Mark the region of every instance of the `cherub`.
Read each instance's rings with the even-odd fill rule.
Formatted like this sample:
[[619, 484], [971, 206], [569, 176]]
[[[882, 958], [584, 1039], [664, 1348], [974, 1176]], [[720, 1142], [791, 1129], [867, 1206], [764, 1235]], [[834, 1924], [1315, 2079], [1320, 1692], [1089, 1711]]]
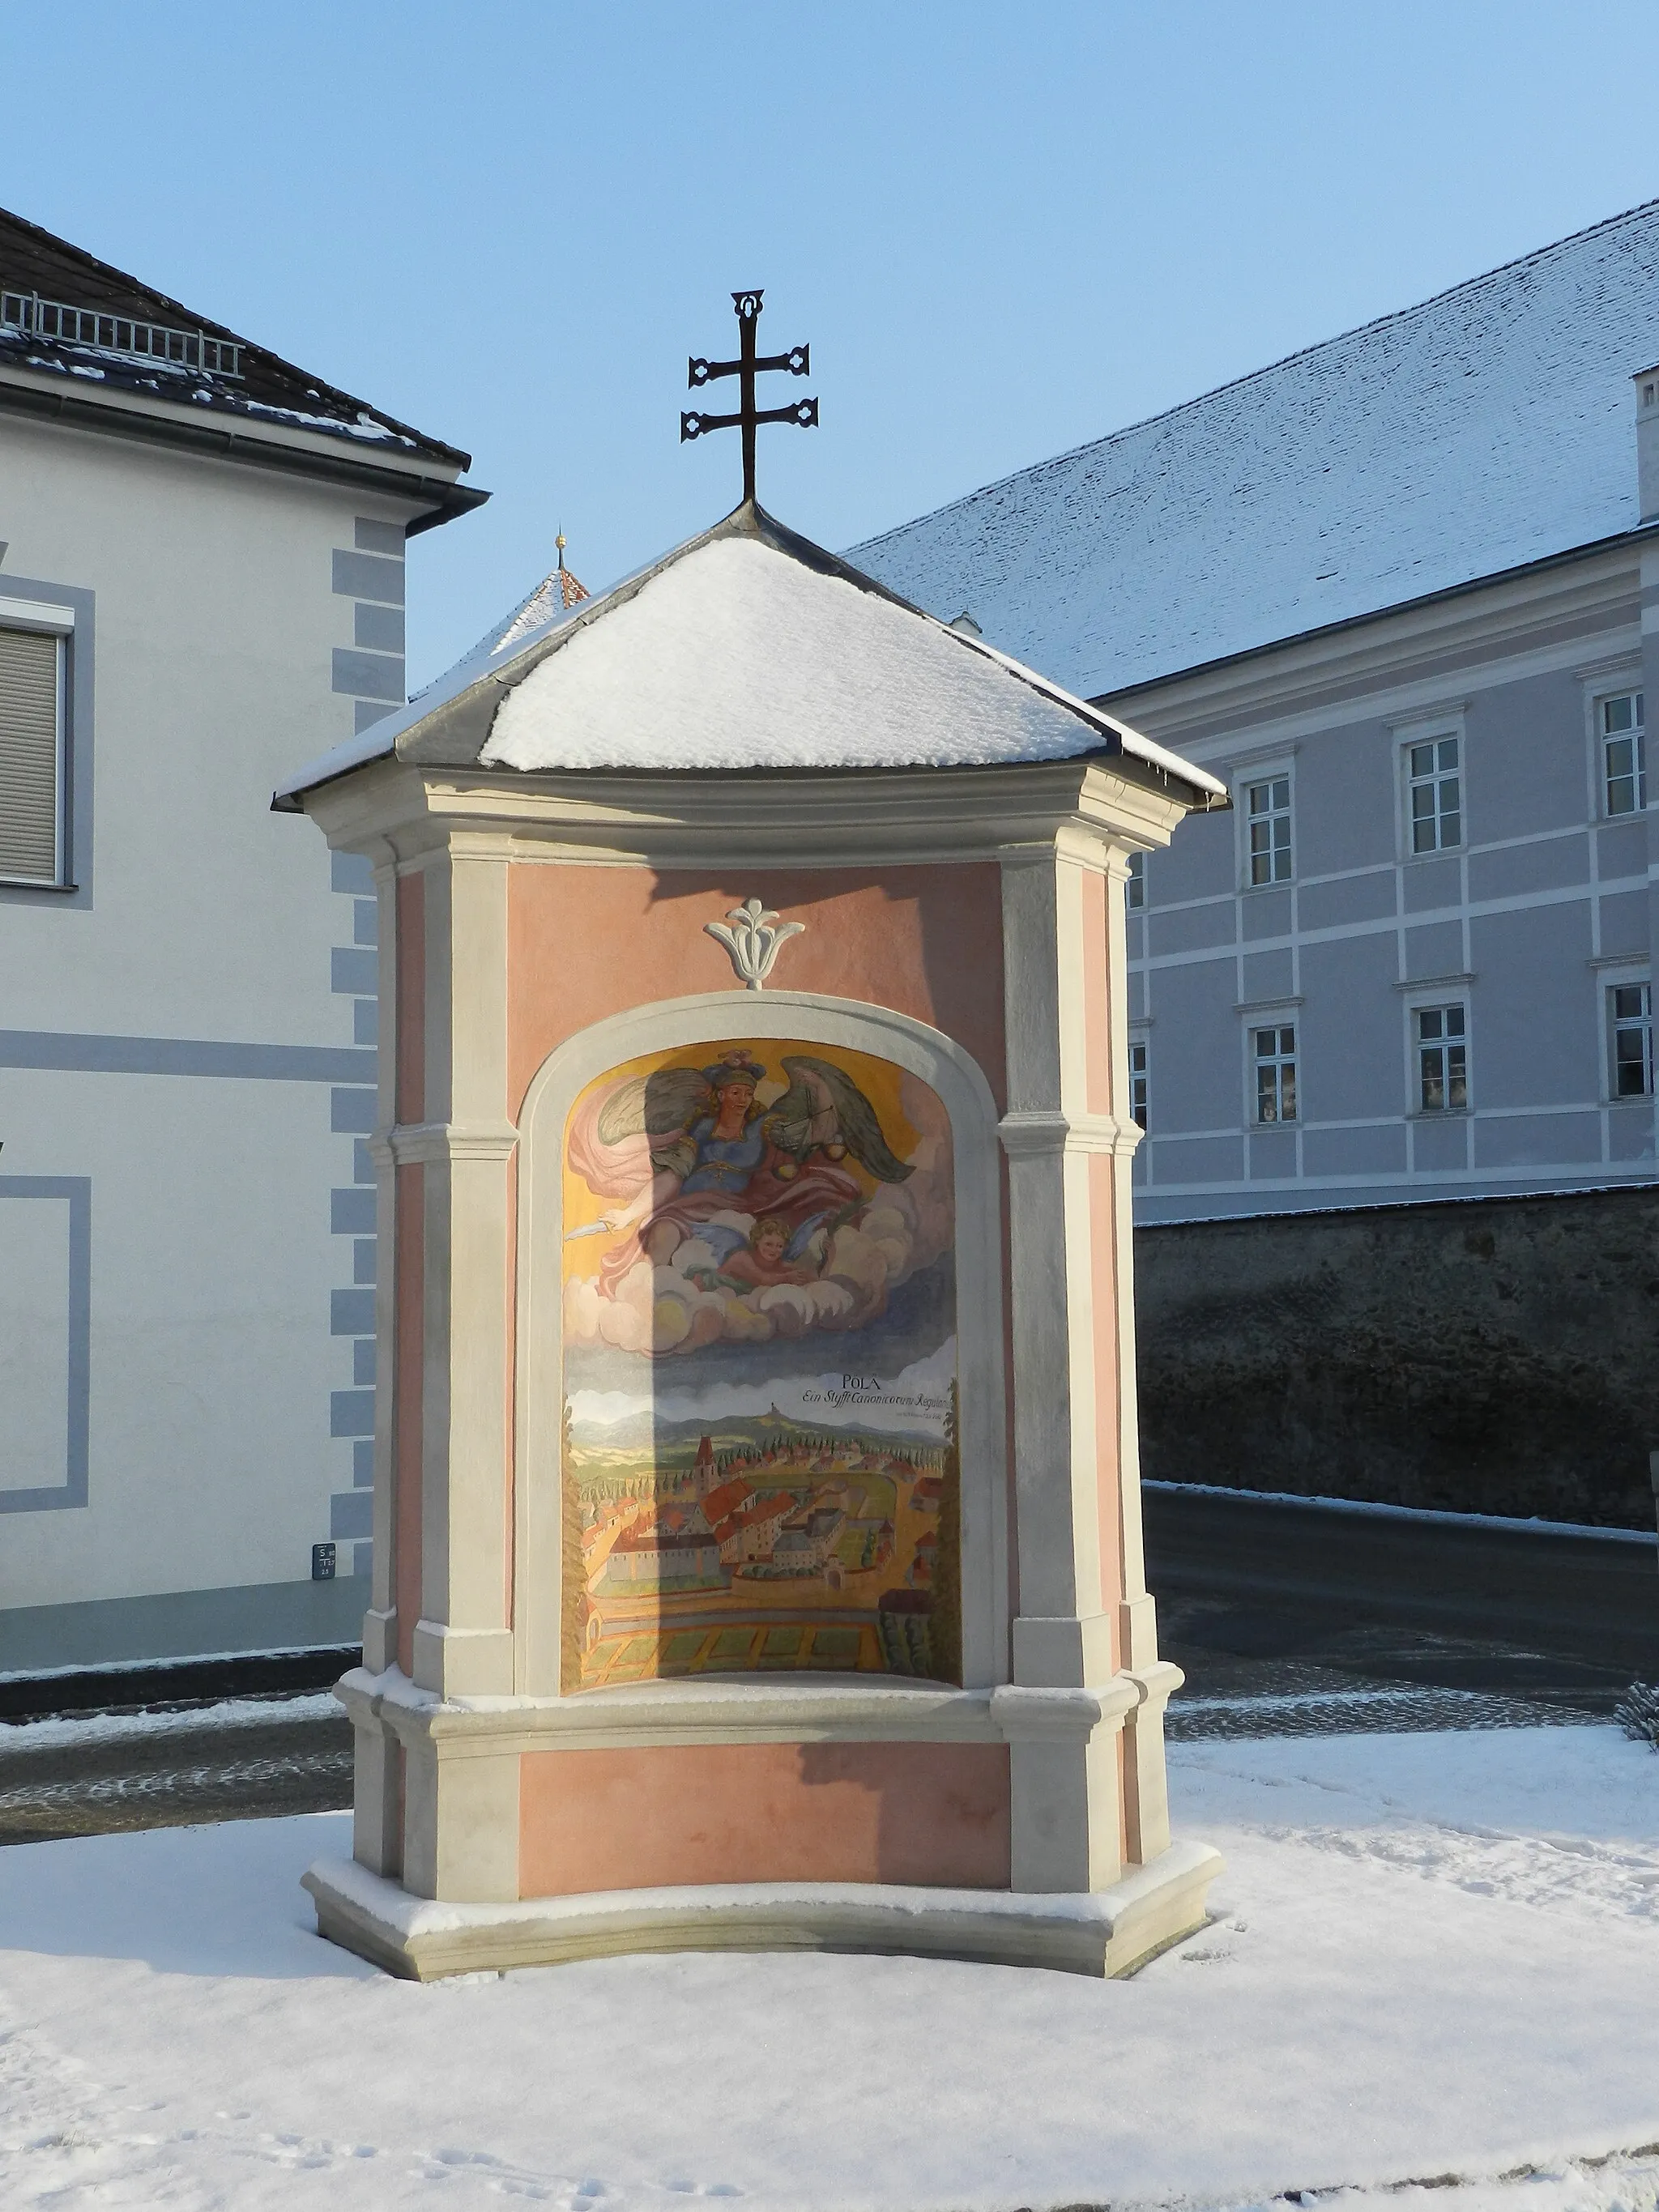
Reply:
[[[712, 1288], [717, 1283], [742, 1292], [788, 1284], [799, 1285], [817, 1280], [817, 1268], [802, 1259], [790, 1262], [784, 1256], [793, 1237], [789, 1223], [778, 1215], [765, 1215], [756, 1220], [746, 1242], [737, 1245], [724, 1255], [715, 1275], [699, 1269], [696, 1277], [702, 1288]], [[805, 1251], [810, 1254], [814, 1240], [809, 1238]]]

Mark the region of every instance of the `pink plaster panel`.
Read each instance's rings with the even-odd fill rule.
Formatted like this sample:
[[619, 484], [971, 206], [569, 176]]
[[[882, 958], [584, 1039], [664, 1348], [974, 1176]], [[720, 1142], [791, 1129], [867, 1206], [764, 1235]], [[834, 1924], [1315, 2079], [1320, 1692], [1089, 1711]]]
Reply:
[[509, 873], [510, 1109], [516, 1119], [531, 1079], [550, 1052], [583, 1028], [641, 1004], [732, 987], [726, 955], [702, 928], [752, 895], [806, 928], [782, 949], [773, 983], [888, 1006], [946, 1032], [979, 1062], [1001, 1110], [1005, 1090], [1000, 878], [994, 862], [872, 869], [755, 872], [730, 878], [638, 868], [516, 864]]
[[1082, 873], [1082, 957], [1085, 1014], [1085, 1092], [1088, 1111], [1104, 1114], [1111, 1111], [1111, 991], [1106, 900], [1109, 896], [1121, 896], [1106, 877], [1090, 869]]
[[1114, 1622], [1113, 1667], [1122, 1663], [1116, 1644], [1117, 1604], [1123, 1594], [1120, 1496], [1121, 1397], [1118, 1304], [1115, 1163], [1109, 1156], [1096, 1154], [1088, 1158], [1094, 1340], [1096, 1455], [1103, 1603]]
[[402, 1125], [418, 1123], [424, 1119], [425, 878], [418, 872], [398, 877], [396, 886], [396, 1117]]
[[424, 1279], [424, 1168], [418, 1164], [400, 1165], [395, 1169], [393, 1457], [394, 1589], [398, 1618], [398, 1662], [406, 1674], [412, 1674], [412, 1636], [421, 1612], [422, 1481], [422, 1364]]
[[1010, 1765], [1006, 1745], [915, 1742], [695, 1745], [535, 1752], [521, 1757], [520, 1893], [527, 1898], [667, 1884], [842, 1881], [996, 1889], [1010, 1887]]

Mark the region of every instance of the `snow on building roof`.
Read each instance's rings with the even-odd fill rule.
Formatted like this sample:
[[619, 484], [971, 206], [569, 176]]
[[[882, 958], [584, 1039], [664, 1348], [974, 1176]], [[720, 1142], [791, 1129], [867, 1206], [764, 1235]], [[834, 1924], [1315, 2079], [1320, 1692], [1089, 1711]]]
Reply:
[[1082, 696], [1098, 697], [1618, 535], [1638, 522], [1632, 377], [1659, 359], [1659, 201], [1655, 201], [1112, 435], [1025, 470], [853, 549], [848, 557], [898, 592], [945, 617], [968, 608], [988, 637]]
[[749, 504], [638, 575], [526, 631], [519, 617], [477, 647], [429, 690], [301, 772], [276, 794], [278, 807], [296, 805], [299, 794], [378, 758], [522, 770], [718, 770], [988, 766], [1106, 754], [1134, 758], [1210, 797], [1225, 797], [1216, 780], [976, 639], [947, 628], [752, 506]]
[[0, 211], [0, 362], [138, 392], [218, 413], [335, 436], [356, 445], [423, 457], [465, 471], [471, 457], [324, 381], [14, 213]]

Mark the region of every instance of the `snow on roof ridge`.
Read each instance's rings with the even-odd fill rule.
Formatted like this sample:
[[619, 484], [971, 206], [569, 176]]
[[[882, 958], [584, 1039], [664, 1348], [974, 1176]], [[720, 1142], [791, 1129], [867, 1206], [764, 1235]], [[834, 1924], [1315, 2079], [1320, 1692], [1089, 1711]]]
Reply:
[[1300, 361], [1422, 314], [1461, 294], [1474, 294], [1482, 287], [1530, 264], [1540, 263], [1598, 234], [1659, 210], [1658, 196], [1445, 288], [1406, 307], [1392, 310], [1325, 338], [1298, 348], [1252, 371], [1228, 380], [1187, 399], [1022, 466], [852, 545], [848, 553], [861, 553], [906, 534], [923, 521], [933, 521], [966, 507], [984, 496], [1184, 415], [1274, 374]]
[[[546, 581], [530, 594], [499, 638], [486, 637], [428, 690], [308, 764], [278, 787], [272, 803], [280, 811], [294, 809], [301, 793], [398, 750], [409, 733], [468, 696], [497, 685], [500, 706], [491, 709], [477, 761], [483, 767], [669, 769], [833, 767], [832, 761], [699, 757], [669, 762], [642, 757], [540, 759], [541, 734], [514, 726], [525, 710], [519, 690], [565, 647], [692, 556], [729, 544], [744, 544], [918, 623], [921, 632], [949, 639], [961, 652], [1000, 672], [1017, 689], [1077, 726], [1085, 742], [1001, 755], [1004, 759], [1036, 762], [1115, 750], [1220, 799], [1226, 787], [1214, 776], [1152, 742], [1109, 713], [984, 641], [955, 629], [747, 501], [726, 517], [592, 598], [551, 611], [547, 620], [512, 638], [513, 623], [547, 590]], [[853, 768], [991, 765], [996, 755], [933, 759], [925, 748], [913, 757], [846, 761]]]

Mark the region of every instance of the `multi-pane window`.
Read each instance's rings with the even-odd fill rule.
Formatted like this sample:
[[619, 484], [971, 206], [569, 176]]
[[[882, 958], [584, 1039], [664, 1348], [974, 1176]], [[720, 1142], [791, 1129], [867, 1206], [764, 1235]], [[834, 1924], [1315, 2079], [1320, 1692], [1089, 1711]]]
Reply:
[[1638, 690], [1604, 698], [1598, 702], [1603, 764], [1605, 808], [1609, 817], [1643, 811], [1647, 802], [1644, 694]]
[[1462, 842], [1459, 738], [1449, 736], [1413, 744], [1407, 748], [1407, 775], [1412, 852], [1419, 855], [1457, 846]]
[[1258, 886], [1289, 880], [1291, 874], [1291, 842], [1290, 783], [1288, 776], [1280, 776], [1248, 787], [1248, 811], [1250, 884]]
[[41, 631], [0, 628], [0, 881], [50, 885], [61, 882], [60, 668], [64, 648], [58, 636]]
[[1137, 852], [1129, 856], [1126, 894], [1127, 905], [1129, 910], [1139, 910], [1145, 907], [1145, 854]]
[[1255, 1081], [1255, 1113], [1257, 1122], [1273, 1123], [1294, 1121], [1297, 1115], [1296, 1028], [1289, 1024], [1256, 1029], [1253, 1034]]
[[1651, 984], [1645, 981], [1613, 985], [1607, 992], [1611, 1052], [1611, 1086], [1615, 1098], [1646, 1097], [1653, 1094], [1655, 1074]]
[[1130, 1109], [1132, 1117], [1144, 1133], [1147, 1127], [1148, 1066], [1148, 1047], [1145, 1041], [1130, 1042], [1128, 1052]]
[[1464, 1109], [1468, 1107], [1467, 1011], [1461, 1004], [1444, 1006], [1419, 1008], [1415, 1015], [1419, 1082], [1419, 1106], [1423, 1113]]

